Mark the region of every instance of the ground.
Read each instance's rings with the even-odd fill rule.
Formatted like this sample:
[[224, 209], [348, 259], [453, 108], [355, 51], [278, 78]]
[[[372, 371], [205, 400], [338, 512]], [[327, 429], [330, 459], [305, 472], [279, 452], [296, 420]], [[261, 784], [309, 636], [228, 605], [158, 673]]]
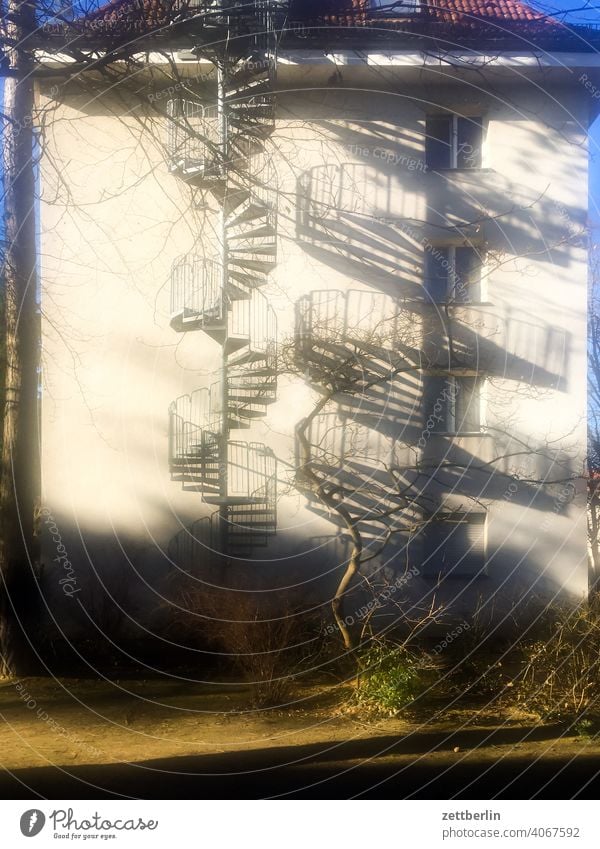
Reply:
[[346, 798], [357, 795], [403, 798], [572, 798], [597, 798], [600, 787], [600, 740], [578, 736], [566, 726], [540, 723], [531, 717], [477, 703], [450, 709], [430, 705], [422, 716], [376, 718], [351, 710], [349, 687], [321, 683], [298, 688], [285, 709], [254, 711], [244, 709], [249, 692], [239, 685], [191, 683], [187, 681], [144, 680], [92, 681], [77, 679], [28, 679], [0, 684], [0, 763], [0, 792], [4, 798], [228, 798], [300, 797], [307, 798]]

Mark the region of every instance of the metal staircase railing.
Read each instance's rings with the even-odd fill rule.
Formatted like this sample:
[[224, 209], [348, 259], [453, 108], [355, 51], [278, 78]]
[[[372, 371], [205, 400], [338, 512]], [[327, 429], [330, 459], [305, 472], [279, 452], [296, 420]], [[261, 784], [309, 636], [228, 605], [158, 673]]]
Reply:
[[230, 428], [243, 428], [250, 427], [251, 420], [267, 416], [268, 406], [277, 400], [277, 385], [276, 360], [275, 353], [271, 350], [266, 352], [264, 359], [256, 359], [252, 362], [245, 362], [237, 366], [233, 365], [228, 369], [228, 419]]
[[[229, 281], [236, 281], [249, 288], [259, 288], [268, 282], [268, 275], [275, 265], [277, 253], [277, 181], [274, 167], [264, 154], [256, 154], [239, 159], [240, 168], [233, 174], [228, 193], [224, 201], [225, 221], [225, 230], [229, 251]], [[263, 251], [256, 256], [256, 249]]]
[[188, 528], [184, 528], [180, 531], [170, 540], [167, 551], [170, 560], [182, 570], [189, 573], [199, 572], [202, 567], [215, 559], [216, 552], [214, 545], [215, 541], [212, 517], [208, 516], [197, 520]]
[[[223, 470], [221, 459], [221, 449], [224, 433], [231, 429], [219, 408], [222, 394], [220, 384], [215, 382], [210, 388], [201, 388], [188, 395], [182, 395], [171, 404], [169, 410], [169, 462], [172, 478], [192, 485], [206, 496], [207, 503], [216, 503], [215, 496], [219, 489], [220, 475]], [[227, 465], [228, 497], [242, 502], [261, 503], [266, 489], [266, 482], [274, 473], [272, 466], [274, 459], [272, 453], [261, 443], [228, 440]], [[245, 415], [235, 407], [236, 415]], [[249, 403], [244, 396], [243, 403]]]
[[[173, 478], [185, 481], [201, 481], [205, 478], [209, 465], [207, 461], [212, 443], [219, 438], [221, 430], [221, 418], [214, 408], [214, 392], [213, 387], [199, 389], [188, 395], [182, 395], [171, 404], [169, 410], [169, 465]], [[209, 435], [213, 435], [212, 441]]]
[[222, 284], [222, 266], [216, 261], [192, 255], [186, 255], [177, 259], [173, 265], [171, 275], [170, 322], [172, 327], [180, 332], [198, 329], [222, 328], [226, 319], [227, 306]]
[[175, 559], [190, 563], [208, 547], [224, 554], [249, 555], [255, 546], [265, 544], [277, 525], [277, 473], [275, 455], [263, 443], [238, 441], [229, 432], [252, 427], [253, 421], [264, 416], [277, 397], [277, 324], [275, 312], [261, 290], [277, 260], [277, 191], [274, 170], [264, 151], [265, 139], [275, 130], [275, 79], [277, 67], [277, 38], [275, 14], [279, 6], [269, 0], [208, 2], [177, 0], [182, 17], [192, 11], [198, 40], [193, 53], [210, 58], [217, 66], [217, 102], [208, 104], [192, 98], [169, 101], [167, 114], [170, 124], [167, 143], [171, 172], [187, 182], [211, 190], [221, 205], [222, 255], [212, 260], [192, 254], [176, 259], [171, 274], [171, 326], [178, 332], [203, 331], [222, 346], [222, 374], [219, 382], [173, 401], [169, 413], [169, 462], [172, 478], [181, 481], [184, 488], [201, 492], [203, 502], [220, 506], [218, 512], [174, 537]]
[[229, 365], [262, 361], [275, 362], [276, 356], [277, 324], [276, 313], [264, 295], [259, 290], [252, 290], [249, 299], [242, 301], [234, 301], [231, 313], [230, 334], [225, 350], [229, 354], [228, 361]]
[[264, 489], [261, 493], [261, 501], [251, 504], [232, 504], [227, 507], [226, 520], [226, 528], [228, 548], [239, 555], [249, 553], [253, 547], [268, 545], [268, 539], [276, 533], [277, 525], [277, 496], [276, 463], [274, 456], [270, 455], [267, 461], [269, 471], [267, 475]]
[[263, 359], [275, 350], [277, 335], [277, 324], [275, 312], [264, 295], [257, 289], [250, 289], [237, 279], [224, 282], [223, 268], [215, 261], [190, 255], [179, 258], [173, 265], [171, 280], [171, 327], [180, 332], [202, 330], [222, 344], [227, 355], [231, 355], [230, 364]]
[[276, 494], [276, 480], [274, 475], [268, 485], [266, 496], [263, 504], [247, 505], [230, 505], [226, 507], [225, 522], [220, 511], [215, 511], [209, 516], [200, 518], [187, 528], [183, 528], [170, 541], [167, 552], [170, 559], [180, 569], [191, 574], [199, 574], [205, 572], [207, 564], [219, 565], [224, 557], [233, 556], [239, 558], [250, 556], [255, 548], [267, 546], [271, 537], [275, 535], [277, 527]]
[[221, 159], [219, 151], [219, 132], [218, 115], [215, 106], [207, 107], [199, 102], [183, 99], [174, 99], [167, 102], [168, 131], [167, 144], [168, 160], [170, 170], [187, 181], [211, 184], [221, 179]]

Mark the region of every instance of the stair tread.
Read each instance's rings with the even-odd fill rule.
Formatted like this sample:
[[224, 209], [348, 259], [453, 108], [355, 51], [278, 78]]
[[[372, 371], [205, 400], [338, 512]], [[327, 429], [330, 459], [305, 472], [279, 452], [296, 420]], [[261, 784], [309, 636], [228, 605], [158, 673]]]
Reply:
[[237, 413], [241, 418], [260, 418], [265, 416], [267, 412], [251, 411], [247, 411], [244, 413], [238, 410]]
[[[246, 402], [251, 402], [255, 399], [265, 399], [268, 397], [274, 397], [276, 393], [276, 389], [273, 387], [269, 387], [265, 389], [248, 389], [245, 387], [229, 387], [228, 391], [230, 400], [234, 400]], [[242, 394], [242, 391], [247, 392], [252, 394]]]
[[265, 355], [264, 352], [259, 352], [250, 350], [231, 361], [231, 365], [241, 365], [245, 363], [263, 359]]
[[239, 391], [234, 390], [229, 392], [229, 399], [233, 402], [231, 407], [241, 405], [239, 404], [250, 405], [265, 406], [275, 402], [277, 398], [277, 393], [275, 389], [269, 390], [269, 394], [263, 393], [253, 393], [251, 397], [239, 393]]
[[[238, 363], [229, 363], [230, 367], [229, 380], [238, 380], [242, 378], [252, 379], [258, 377], [271, 377], [275, 382], [276, 374], [276, 370], [273, 364], [269, 366], [267, 362], [259, 367], [249, 369], [245, 368], [238, 371], [234, 370]], [[269, 359], [266, 355], [263, 359]]]
[[263, 247], [249, 246], [246, 250], [240, 246], [230, 248], [230, 253], [237, 254], [237, 253], [246, 252], [249, 250], [258, 257], [266, 256], [267, 257], [275, 255], [276, 251], [275, 243], [271, 245]]
[[[229, 240], [260, 239], [258, 238], [275, 237], [277, 234], [277, 229], [271, 225], [264, 225], [253, 229], [249, 229], [235, 233], [228, 232], [227, 236]], [[233, 229], [233, 226], [242, 226], [239, 224], [234, 225], [227, 225], [227, 231]]]
[[243, 102], [243, 98], [255, 96], [257, 92], [264, 94], [273, 93], [273, 85], [271, 79], [267, 76], [249, 78], [245, 81], [240, 79], [233, 84], [234, 80], [230, 80], [226, 90], [225, 99], [228, 104], [235, 102]]
[[273, 267], [276, 263], [274, 258], [270, 260], [266, 258], [261, 260], [248, 259], [242, 255], [238, 257], [230, 257], [230, 262], [250, 270], [262, 271]]
[[236, 269], [230, 269], [230, 277], [234, 277], [240, 282], [253, 288], [259, 288], [265, 285], [268, 281], [267, 276], [261, 274], [260, 270], [258, 270], [256, 276]]
[[[271, 211], [272, 206], [265, 202], [261, 202], [257, 199], [252, 200], [248, 197], [237, 205], [235, 209], [227, 218], [227, 226], [232, 226], [243, 223], [247, 220], [254, 220], [258, 217], [263, 217]], [[239, 207], [246, 202], [247, 205], [243, 211], [239, 211]], [[251, 195], [249, 190], [248, 195]]]

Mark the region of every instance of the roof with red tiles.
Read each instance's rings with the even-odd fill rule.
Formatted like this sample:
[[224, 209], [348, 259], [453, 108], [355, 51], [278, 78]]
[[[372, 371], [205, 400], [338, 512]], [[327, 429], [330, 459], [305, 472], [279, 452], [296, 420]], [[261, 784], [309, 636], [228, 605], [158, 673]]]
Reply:
[[550, 23], [546, 15], [517, 0], [442, 0], [429, 4], [428, 11], [431, 16], [442, 21], [453, 21], [464, 15], [501, 21], [544, 21]]
[[[554, 19], [518, 0], [407, 0], [404, 11], [401, 2], [392, 2], [365, 0], [290, 0], [287, 6], [287, 20], [296, 23], [306, 22], [309, 37], [313, 34], [324, 38], [322, 27], [360, 28], [359, 32], [369, 28], [374, 32], [446, 33], [469, 32], [472, 38], [479, 33], [488, 36], [525, 32], [528, 38], [536, 32], [542, 35], [568, 33], [568, 29]], [[71, 30], [88, 35], [95, 33], [110, 34], [117, 38], [173, 32], [174, 24], [181, 33], [186, 24], [186, 19], [194, 18], [194, 35], [202, 32], [202, 11], [198, 0], [111, 0], [102, 7], [70, 24]], [[215, 12], [215, 6], [208, 1], [203, 9]], [[225, 0], [223, 5], [230, 8], [236, 5], [234, 0]]]
[[291, 0], [291, 17], [326, 18], [338, 17], [342, 21], [352, 22], [373, 20], [402, 21], [434, 20], [440, 22], [454, 22], [460, 19], [492, 19], [498, 22], [517, 21], [533, 21], [550, 20], [546, 15], [517, 0], [420, 0], [416, 0], [417, 5], [415, 10], [415, 0], [406, 2], [404, 10], [402, 1], [369, 3], [369, 0]]

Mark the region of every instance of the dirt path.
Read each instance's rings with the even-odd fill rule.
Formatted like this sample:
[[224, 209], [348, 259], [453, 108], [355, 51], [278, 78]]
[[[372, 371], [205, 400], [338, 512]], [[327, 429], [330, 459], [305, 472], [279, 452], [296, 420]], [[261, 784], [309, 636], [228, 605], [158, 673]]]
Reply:
[[599, 786], [600, 742], [577, 737], [554, 725], [543, 726], [479, 709], [410, 722], [398, 719], [368, 720], [343, 711], [340, 688], [306, 687], [298, 691], [293, 705], [277, 711], [239, 712], [248, 694], [241, 688], [155, 681], [120, 681], [112, 684], [77, 680], [30, 679], [20, 683], [0, 685], [0, 761], [5, 771], [0, 776], [0, 790], [5, 798], [96, 798], [110, 795], [149, 798], [261, 797], [286, 795], [343, 798], [359, 794], [450, 798], [461, 794], [468, 798], [528, 798], [532, 796], [597, 798]]

